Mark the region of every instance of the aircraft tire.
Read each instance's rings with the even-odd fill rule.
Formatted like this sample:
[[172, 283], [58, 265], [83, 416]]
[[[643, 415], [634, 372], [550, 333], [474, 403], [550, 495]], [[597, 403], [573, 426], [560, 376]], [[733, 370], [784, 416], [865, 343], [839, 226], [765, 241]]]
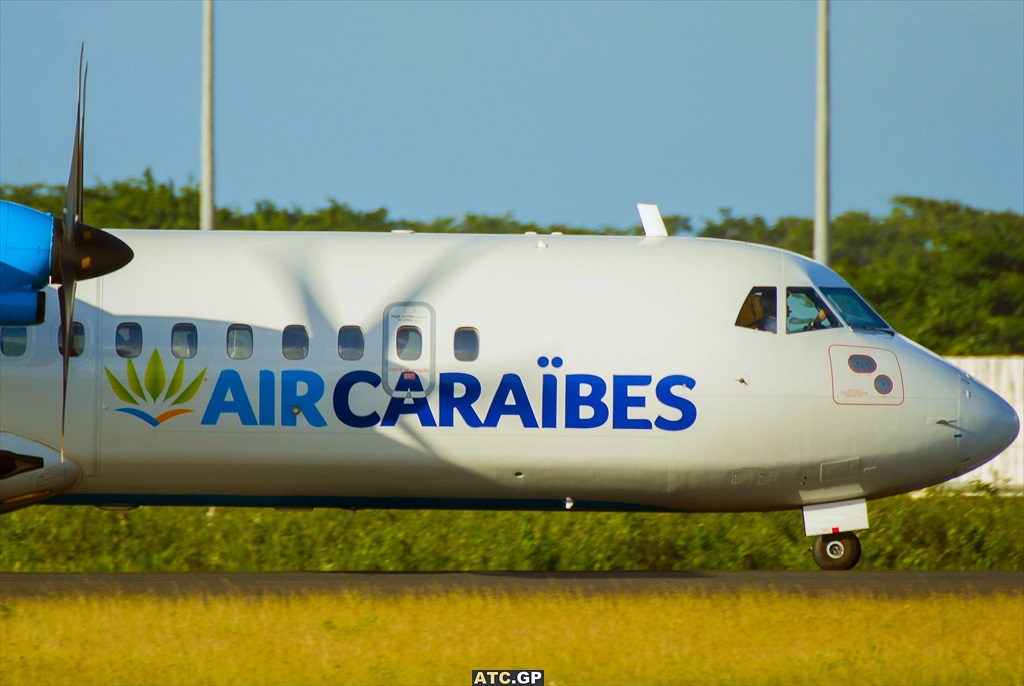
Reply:
[[812, 547], [812, 554], [816, 563], [824, 570], [848, 570], [853, 568], [858, 562], [861, 556], [861, 547], [858, 537], [852, 532], [845, 532], [841, 533], [825, 535], [816, 537]]

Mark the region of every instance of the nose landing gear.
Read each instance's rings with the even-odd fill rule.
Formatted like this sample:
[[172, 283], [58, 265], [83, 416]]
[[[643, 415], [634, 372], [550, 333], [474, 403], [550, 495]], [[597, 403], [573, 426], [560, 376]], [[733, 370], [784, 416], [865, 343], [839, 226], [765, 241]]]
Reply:
[[861, 557], [861, 545], [853, 531], [869, 529], [866, 502], [864, 498], [803, 506], [805, 535], [816, 536], [811, 550], [815, 561], [823, 570], [845, 570], [853, 568]]
[[852, 532], [844, 532], [842, 533], [821, 535], [815, 538], [812, 548], [812, 555], [816, 563], [824, 570], [848, 570], [854, 568], [861, 556], [861, 545], [857, 536]]

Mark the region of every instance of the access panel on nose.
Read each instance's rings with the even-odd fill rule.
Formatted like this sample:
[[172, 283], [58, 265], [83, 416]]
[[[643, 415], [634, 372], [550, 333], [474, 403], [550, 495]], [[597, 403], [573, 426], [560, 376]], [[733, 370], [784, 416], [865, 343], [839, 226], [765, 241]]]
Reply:
[[885, 349], [861, 346], [834, 345], [829, 348], [833, 388], [833, 399], [839, 405], [901, 405], [904, 399], [904, 391], [902, 375], [897, 357], [893, 352]]

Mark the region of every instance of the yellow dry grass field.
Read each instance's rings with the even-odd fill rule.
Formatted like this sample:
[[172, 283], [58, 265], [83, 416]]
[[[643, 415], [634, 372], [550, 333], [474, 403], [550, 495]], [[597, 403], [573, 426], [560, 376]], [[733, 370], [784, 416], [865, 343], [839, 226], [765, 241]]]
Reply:
[[1024, 684], [1024, 594], [890, 598], [859, 596], [816, 598], [755, 592], [704, 595], [687, 593], [619, 595], [500, 595], [453, 592], [434, 595], [393, 597], [354, 594], [256, 597], [226, 596], [167, 598], [128, 596], [8, 600], [0, 609], [0, 685], [43, 684], [470, 684], [472, 669], [544, 669], [547, 685], [603, 684]]

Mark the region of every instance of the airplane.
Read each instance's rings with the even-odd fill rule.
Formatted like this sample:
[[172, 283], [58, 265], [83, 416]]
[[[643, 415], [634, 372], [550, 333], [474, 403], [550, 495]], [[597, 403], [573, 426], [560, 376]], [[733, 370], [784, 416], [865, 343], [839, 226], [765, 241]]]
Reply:
[[656, 205], [638, 204], [645, 236], [481, 235], [100, 230], [84, 224], [82, 200], [83, 90], [80, 66], [79, 109], [64, 211], [59, 218], [5, 201], [0, 211], [0, 513], [39, 503], [125, 509], [146, 505], [211, 506], [697, 512], [800, 510], [815, 562], [825, 570], [851, 569], [861, 557], [857, 532], [868, 528], [867, 501], [940, 484], [995, 457], [1015, 439], [1021, 423], [1009, 404], [974, 378], [895, 331], [836, 272], [806, 257], [774, 248], [730, 241], [668, 236]]

